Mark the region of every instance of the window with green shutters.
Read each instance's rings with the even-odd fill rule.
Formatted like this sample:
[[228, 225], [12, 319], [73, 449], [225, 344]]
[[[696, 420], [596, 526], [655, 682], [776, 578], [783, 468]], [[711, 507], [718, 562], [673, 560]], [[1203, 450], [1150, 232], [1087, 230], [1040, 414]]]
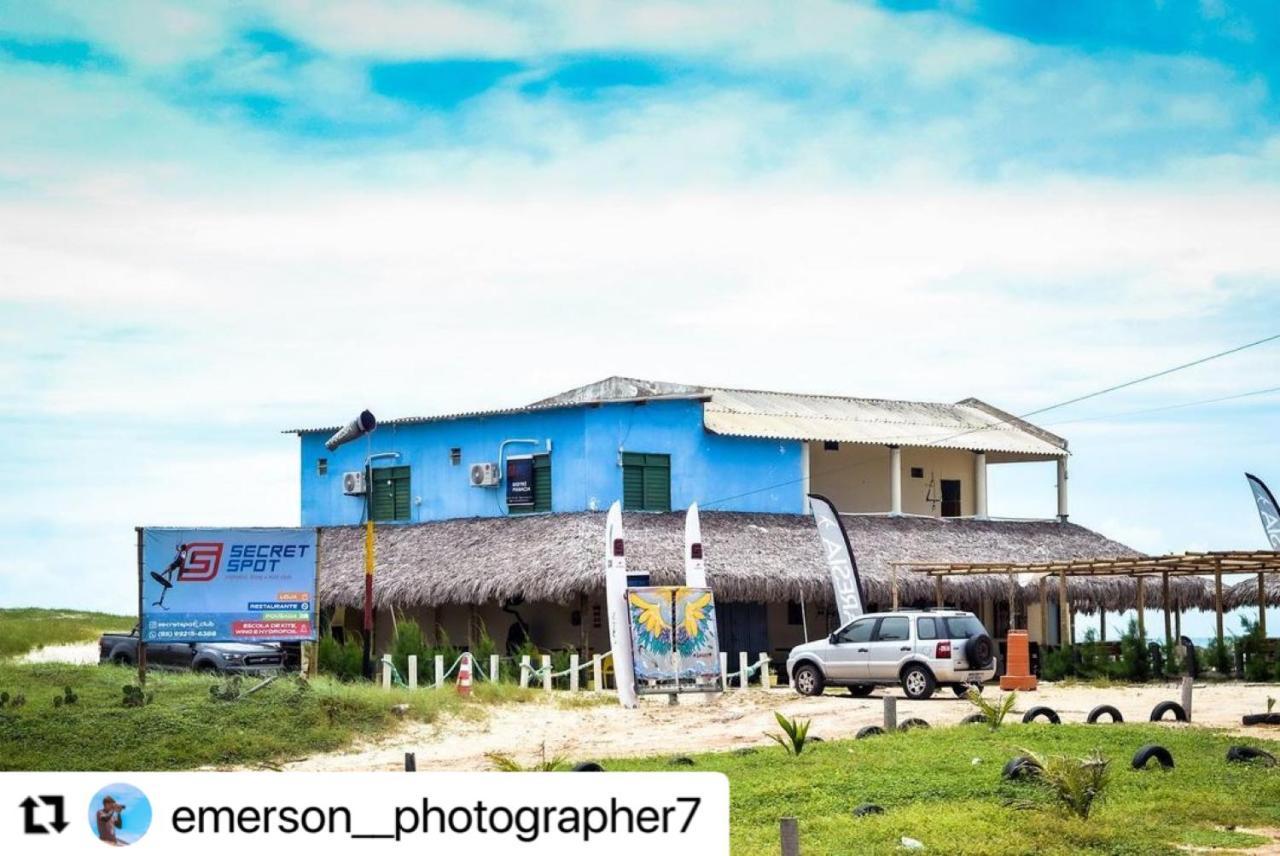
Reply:
[[670, 486], [670, 456], [666, 454], [623, 452], [623, 510], [648, 511], [671, 511]]
[[534, 504], [530, 507], [513, 507], [509, 509], [512, 514], [543, 512], [550, 512], [552, 508], [552, 477], [551, 454], [538, 454], [532, 456], [533, 462], [533, 492]]
[[395, 521], [411, 519], [410, 489], [410, 466], [377, 468], [371, 470], [371, 516], [374, 521]]

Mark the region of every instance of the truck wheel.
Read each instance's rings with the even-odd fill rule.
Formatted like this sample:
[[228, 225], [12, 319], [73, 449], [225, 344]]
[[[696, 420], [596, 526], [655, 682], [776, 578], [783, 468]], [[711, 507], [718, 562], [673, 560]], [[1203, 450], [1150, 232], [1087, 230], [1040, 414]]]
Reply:
[[868, 697], [875, 689], [874, 685], [870, 684], [856, 684], [848, 687], [848, 691], [849, 695], [858, 698]]
[[193, 667], [193, 671], [201, 675], [215, 675], [219, 673], [218, 667], [210, 662], [205, 661], [197, 664]]
[[133, 659], [129, 654], [121, 652], [113, 655], [111, 661], [113, 664], [123, 666], [129, 666], [133, 665]]
[[824, 677], [819, 669], [811, 663], [805, 663], [796, 667], [793, 674], [793, 684], [799, 694], [807, 696], [817, 696], [822, 694], [825, 683]]
[[936, 687], [936, 681], [931, 672], [923, 666], [918, 664], [912, 664], [905, 668], [901, 675], [901, 685], [907, 697], [913, 700], [927, 700], [934, 694]]

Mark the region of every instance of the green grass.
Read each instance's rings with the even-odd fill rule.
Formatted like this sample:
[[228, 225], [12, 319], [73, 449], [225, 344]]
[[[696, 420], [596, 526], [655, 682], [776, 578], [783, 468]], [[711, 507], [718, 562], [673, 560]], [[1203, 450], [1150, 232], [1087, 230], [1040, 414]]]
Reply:
[[[319, 752], [340, 749], [357, 736], [371, 737], [390, 730], [400, 720], [391, 708], [398, 703], [410, 704], [406, 719], [432, 723], [444, 710], [465, 716], [483, 716], [486, 705], [525, 702], [537, 697], [535, 691], [507, 685], [478, 684], [470, 701], [460, 699], [453, 688], [385, 691], [371, 684], [345, 684], [323, 677], [304, 684], [295, 677], [284, 677], [255, 694], [230, 703], [211, 699], [209, 689], [223, 684], [218, 678], [185, 673], [149, 673], [146, 690], [155, 694], [152, 704], [138, 709], [122, 706], [122, 686], [136, 682], [136, 672], [128, 667], [0, 662], [0, 691], [26, 696], [25, 706], [0, 708], [0, 770], [171, 770], [207, 766], [270, 765]], [[80, 698], [76, 705], [55, 707], [53, 700], [69, 685]], [[253, 681], [246, 678], [241, 689], [248, 689]]]
[[[1262, 841], [1228, 827], [1280, 826], [1280, 770], [1226, 763], [1227, 746], [1247, 741], [1214, 731], [1132, 724], [1097, 726], [1011, 725], [997, 731], [972, 726], [918, 730], [857, 741], [828, 739], [793, 757], [774, 745], [748, 754], [721, 753], [695, 756], [695, 766], [680, 769], [721, 771], [731, 779], [732, 852], [744, 854], [779, 852], [778, 819], [786, 815], [799, 818], [803, 854], [899, 854], [902, 835], [923, 841], [928, 852], [954, 854], [1175, 854], [1179, 845], [1245, 847]], [[1024, 748], [1043, 754], [1085, 755], [1097, 748], [1112, 762], [1112, 780], [1105, 798], [1086, 821], [1070, 815], [1050, 803], [1045, 788], [1002, 781], [1004, 763]], [[1173, 771], [1133, 771], [1129, 762], [1137, 747], [1155, 741], [1171, 750], [1176, 765]], [[609, 770], [672, 770], [669, 757], [607, 762]], [[885, 807], [884, 815], [854, 818], [850, 810], [868, 801]]]
[[23, 608], [19, 609], [0, 609], [0, 657], [19, 656], [39, 647], [96, 640], [105, 631], [128, 632], [136, 623], [136, 616], [125, 616], [103, 613], [56, 609]]

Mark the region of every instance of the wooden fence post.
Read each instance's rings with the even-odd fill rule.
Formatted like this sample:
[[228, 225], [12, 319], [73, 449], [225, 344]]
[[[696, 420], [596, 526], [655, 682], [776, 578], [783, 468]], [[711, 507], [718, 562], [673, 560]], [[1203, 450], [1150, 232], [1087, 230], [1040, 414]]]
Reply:
[[719, 653], [720, 663], [720, 672], [722, 692], [727, 692], [728, 688], [728, 653], [723, 651]]
[[382, 670], [381, 674], [382, 680], [382, 686], [384, 690], [390, 690], [392, 679], [392, 665], [390, 655], [384, 655], [382, 661]]
[[739, 652], [739, 690], [746, 690], [748, 687], [749, 674], [748, 657], [747, 652]]
[[1193, 679], [1190, 677], [1183, 677], [1181, 687], [1181, 704], [1186, 714], [1188, 723], [1192, 721], [1192, 701]]
[[408, 676], [407, 674], [408, 685], [410, 690], [416, 690], [418, 681], [418, 662], [417, 655], [408, 655], [407, 664]]
[[549, 693], [552, 689], [552, 683], [551, 660], [550, 656], [546, 655], [542, 655], [541, 660], [541, 667], [543, 671], [543, 689]]
[[444, 660], [443, 655], [434, 655], [434, 677], [435, 687], [438, 689], [442, 688], [444, 683]]
[[593, 686], [594, 692], [600, 692], [604, 691], [602, 656], [598, 654], [592, 656], [592, 666]]
[[491, 683], [498, 683], [500, 675], [500, 656], [497, 654], [491, 654], [489, 658], [489, 675]]
[[569, 690], [576, 693], [579, 689], [579, 655], [575, 652], [570, 655], [570, 685]]
[[759, 674], [761, 687], [768, 690], [770, 683], [770, 674], [769, 669], [770, 663], [767, 653], [761, 652], [759, 655]]
[[897, 728], [896, 701], [896, 697], [887, 694], [883, 699], [883, 729], [887, 732], [894, 732]]
[[530, 655], [521, 655], [520, 662], [520, 688], [527, 688], [529, 683], [531, 669], [530, 662]]
[[780, 819], [780, 836], [782, 856], [800, 856], [799, 836], [797, 819], [793, 817], [785, 817]]

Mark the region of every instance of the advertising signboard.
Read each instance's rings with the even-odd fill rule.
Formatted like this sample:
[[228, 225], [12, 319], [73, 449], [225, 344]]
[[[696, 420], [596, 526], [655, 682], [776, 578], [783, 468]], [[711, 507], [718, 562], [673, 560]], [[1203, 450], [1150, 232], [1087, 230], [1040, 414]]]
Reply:
[[316, 610], [317, 534], [315, 529], [277, 528], [212, 529], [146, 528], [142, 532], [140, 633], [142, 642], [257, 641], [261, 642], [314, 641], [316, 637]]
[[532, 456], [512, 456], [506, 460], [506, 500], [509, 508], [531, 508], [535, 505], [534, 488], [534, 469]]
[[632, 655], [637, 693], [642, 694], [694, 692], [717, 692], [721, 690], [720, 669], [714, 599], [711, 590], [703, 587], [672, 586], [628, 588], [627, 596], [633, 651]]

